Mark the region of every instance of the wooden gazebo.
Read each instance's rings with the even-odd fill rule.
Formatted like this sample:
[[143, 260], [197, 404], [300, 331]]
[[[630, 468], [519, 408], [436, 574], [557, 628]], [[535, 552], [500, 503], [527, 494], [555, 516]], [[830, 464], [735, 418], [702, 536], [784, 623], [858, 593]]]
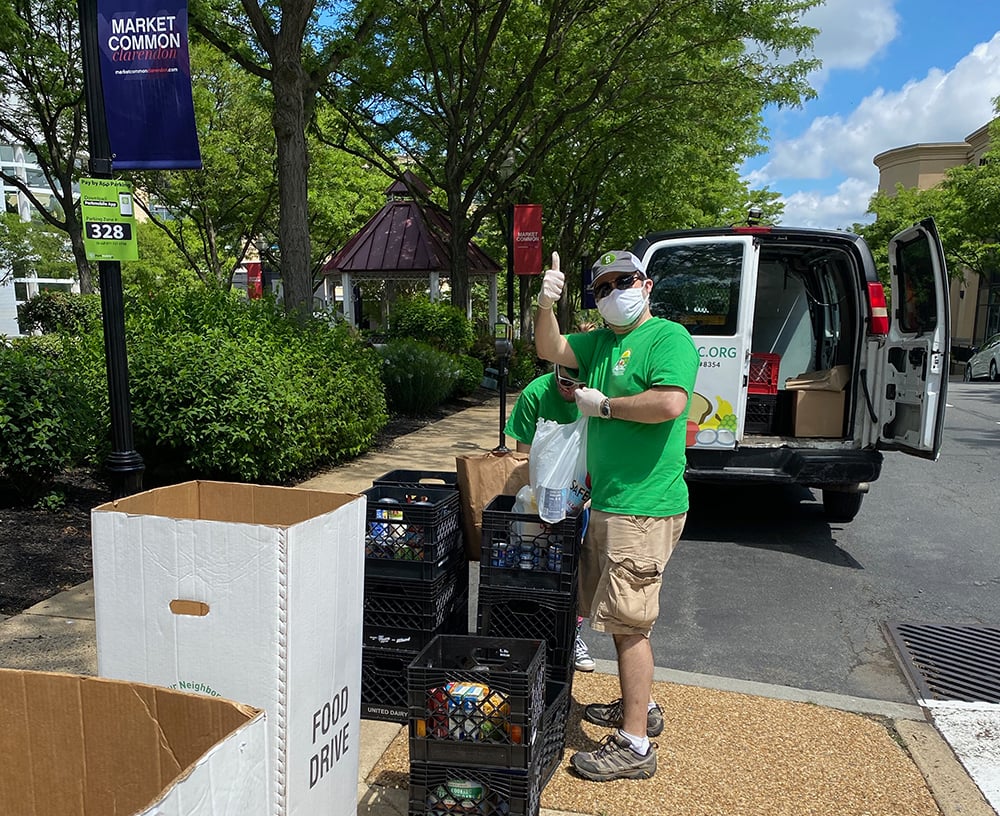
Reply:
[[[342, 288], [344, 313], [350, 323], [354, 325], [354, 285], [365, 280], [392, 282], [428, 279], [430, 300], [437, 301], [441, 294], [441, 282], [449, 277], [450, 261], [448, 242], [452, 226], [446, 214], [439, 207], [423, 205], [414, 199], [410, 187], [426, 194], [428, 187], [408, 170], [402, 179], [391, 184], [386, 191], [386, 203], [324, 266], [321, 273], [324, 298], [332, 302], [338, 274]], [[471, 240], [466, 248], [469, 278], [487, 277], [489, 285], [489, 314], [490, 326], [497, 321], [498, 308], [497, 275], [501, 267]], [[471, 292], [466, 304], [466, 315], [471, 318]]]

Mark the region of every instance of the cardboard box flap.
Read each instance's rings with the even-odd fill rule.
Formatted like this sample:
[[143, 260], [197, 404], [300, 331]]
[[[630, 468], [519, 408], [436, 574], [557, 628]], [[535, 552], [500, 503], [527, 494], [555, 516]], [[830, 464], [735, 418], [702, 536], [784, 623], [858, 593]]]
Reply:
[[263, 716], [258, 709], [218, 698], [193, 695], [142, 684], [73, 675], [0, 669], [0, 750], [5, 766], [0, 777], [0, 812], [97, 815], [142, 813], [188, 774], [205, 754], [247, 723]]
[[850, 368], [846, 365], [841, 365], [830, 369], [805, 372], [795, 377], [786, 379], [785, 388], [789, 390], [801, 390], [840, 391], [844, 390], [850, 378]]
[[347, 494], [308, 489], [208, 481], [191, 481], [147, 491], [103, 504], [95, 508], [93, 512], [118, 512], [136, 515], [149, 515], [173, 518], [256, 524], [271, 526], [290, 526], [337, 509], [360, 497], [356, 494]]

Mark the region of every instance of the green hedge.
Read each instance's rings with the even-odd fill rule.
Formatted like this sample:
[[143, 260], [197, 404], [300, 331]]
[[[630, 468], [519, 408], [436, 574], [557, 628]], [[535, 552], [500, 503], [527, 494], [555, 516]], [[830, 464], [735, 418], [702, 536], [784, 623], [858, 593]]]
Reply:
[[388, 339], [414, 339], [451, 354], [465, 354], [472, 345], [474, 338], [472, 325], [462, 310], [449, 303], [433, 302], [421, 297], [397, 300], [389, 317]]
[[37, 331], [45, 333], [53, 333], [61, 331], [76, 332], [92, 331], [99, 328], [102, 320], [100, 295], [81, 295], [61, 291], [45, 290], [18, 307], [18, 319], [21, 331], [28, 334]]
[[[144, 459], [148, 481], [158, 483], [193, 477], [280, 484], [368, 450], [388, 418], [378, 353], [363, 344], [346, 326], [331, 326], [322, 321], [296, 322], [271, 301], [248, 301], [235, 294], [199, 288], [127, 294], [125, 307], [131, 407], [136, 449]], [[33, 363], [3, 364], [5, 382], [18, 399], [6, 394], [0, 404], [0, 417], [13, 413], [5, 405], [18, 406], [15, 419], [4, 420], [9, 430], [31, 421], [43, 430], [34, 449], [20, 453], [44, 473], [56, 473], [73, 464], [100, 465], [110, 450], [110, 424], [102, 326], [98, 325], [44, 336], [33, 340]], [[27, 465], [5, 453], [0, 461], [13, 462], [20, 472]], [[43, 404], [47, 409], [29, 415], [29, 408]], [[33, 402], [27, 396], [46, 388]]]
[[86, 394], [62, 364], [57, 350], [53, 344], [26, 339], [0, 343], [0, 475], [22, 499], [33, 500], [42, 495], [58, 474], [82, 460], [94, 438], [94, 418], [89, 408]]
[[460, 372], [451, 396], [462, 397], [471, 395], [478, 389], [483, 379], [485, 369], [483, 363], [472, 355], [455, 355], [454, 360]]
[[379, 349], [383, 359], [382, 375], [389, 407], [394, 412], [406, 415], [419, 416], [428, 414], [451, 394], [464, 374], [454, 356], [419, 341], [410, 339], [395, 339]]
[[298, 324], [269, 301], [246, 301], [233, 294], [204, 290], [137, 302], [128, 323], [133, 413], [137, 447], [150, 464], [173, 476], [178, 472], [253, 482], [278, 483], [366, 451], [387, 420], [386, 405], [380, 381], [378, 356], [341, 325], [332, 327], [321, 321]]

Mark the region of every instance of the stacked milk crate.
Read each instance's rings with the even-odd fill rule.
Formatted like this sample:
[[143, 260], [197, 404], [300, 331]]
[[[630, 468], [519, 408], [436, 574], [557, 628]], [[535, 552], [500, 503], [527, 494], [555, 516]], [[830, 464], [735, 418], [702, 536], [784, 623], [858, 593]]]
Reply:
[[487, 637], [539, 639], [546, 644], [546, 706], [543, 732], [553, 743], [550, 747], [551, 763], [544, 768], [543, 784], [551, 776], [562, 757], [573, 675], [576, 626], [578, 552], [583, 531], [582, 516], [568, 517], [555, 524], [543, 523], [539, 516], [515, 511], [515, 496], [499, 495], [484, 509], [478, 597], [478, 633]]
[[778, 432], [776, 425], [779, 416], [778, 405], [778, 378], [780, 363], [780, 355], [772, 353], [752, 352], [748, 380], [748, 392], [744, 432], [756, 434], [770, 434]]
[[460, 506], [456, 473], [409, 470], [395, 470], [382, 475], [366, 492], [365, 562], [361, 702], [363, 718], [404, 722], [408, 713], [406, 668], [413, 659], [438, 633], [468, 634], [468, 566], [461, 540]]
[[410, 664], [407, 673], [409, 708], [409, 816], [538, 816], [547, 769], [553, 764], [554, 740], [546, 738], [545, 671], [546, 644], [542, 641], [522, 638], [491, 638], [479, 635], [438, 635]]

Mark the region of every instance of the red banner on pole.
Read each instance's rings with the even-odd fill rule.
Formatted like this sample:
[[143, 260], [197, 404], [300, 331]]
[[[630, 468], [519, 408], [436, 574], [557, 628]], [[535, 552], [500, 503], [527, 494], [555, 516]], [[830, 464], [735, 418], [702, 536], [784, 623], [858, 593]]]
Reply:
[[262, 266], [262, 262], [249, 262], [245, 264], [247, 271], [247, 291], [249, 299], [258, 299], [262, 298], [263, 291]]
[[515, 205], [513, 223], [513, 244], [514, 274], [519, 275], [536, 275], [542, 273], [542, 206], [535, 204]]

